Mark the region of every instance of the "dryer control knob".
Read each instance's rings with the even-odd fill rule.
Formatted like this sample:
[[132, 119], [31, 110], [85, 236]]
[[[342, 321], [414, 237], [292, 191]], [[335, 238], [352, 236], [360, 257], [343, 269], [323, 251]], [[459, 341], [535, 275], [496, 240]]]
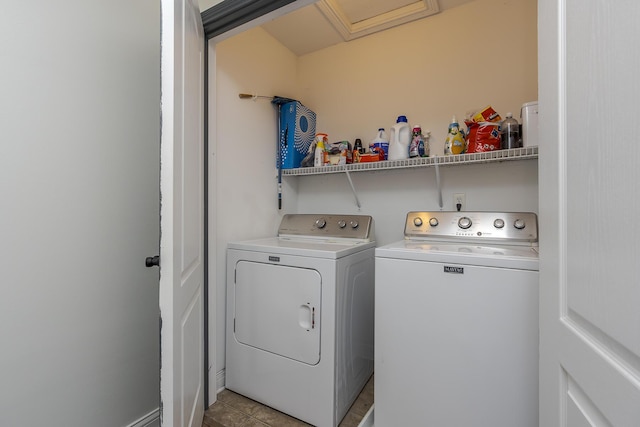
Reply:
[[350, 225], [353, 229], [357, 229], [359, 225], [358, 221], [354, 220], [352, 220], [351, 222], [350, 220]]
[[525, 221], [521, 219], [516, 219], [514, 222], [514, 227], [517, 229], [524, 229], [526, 224], [525, 225]]
[[346, 226], [346, 221], [342, 220], [339, 220], [338, 222], [338, 226], [341, 228], [345, 228]]
[[320, 229], [324, 228], [326, 225], [326, 220], [322, 219], [317, 219], [315, 223], [316, 227]]
[[458, 222], [458, 226], [463, 229], [467, 229], [471, 227], [472, 223], [472, 221], [467, 217], [461, 217]]
[[504, 226], [505, 225], [504, 220], [499, 218], [499, 219], [494, 220], [494, 224], [493, 222], [495, 228], [502, 229]]
[[435, 227], [439, 225], [439, 222], [437, 218], [433, 217], [429, 219], [429, 222], [430, 226]]
[[417, 218], [414, 218], [413, 222], [415, 226], [420, 227], [423, 223], [422, 219], [419, 217], [415, 217]]

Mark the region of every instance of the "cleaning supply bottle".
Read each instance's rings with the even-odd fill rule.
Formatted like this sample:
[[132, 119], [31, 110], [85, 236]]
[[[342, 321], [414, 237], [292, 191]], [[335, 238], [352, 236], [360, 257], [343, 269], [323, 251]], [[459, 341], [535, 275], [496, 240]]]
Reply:
[[320, 167], [324, 166], [327, 162], [327, 158], [328, 156], [325, 149], [325, 145], [328, 141], [327, 134], [316, 134], [316, 141], [317, 139], [316, 146], [314, 156], [314, 167]]
[[430, 137], [431, 133], [429, 130], [425, 130], [423, 135], [424, 139], [424, 146], [422, 151], [419, 150], [419, 153], [420, 157], [429, 157], [430, 153]]
[[353, 149], [354, 149], [355, 152], [357, 150], [359, 154], [364, 154], [365, 152], [364, 148], [363, 148], [361, 139], [360, 138], [356, 138]]
[[412, 138], [409, 149], [409, 158], [419, 157], [424, 156], [420, 153], [424, 153], [424, 149], [425, 145], [424, 137], [422, 133], [421, 126], [415, 125], [412, 130]]
[[411, 130], [407, 121], [407, 116], [398, 116], [396, 124], [391, 129], [389, 147], [389, 153], [388, 160], [400, 160], [409, 158], [409, 149], [411, 141]]
[[465, 141], [463, 132], [460, 130], [459, 125], [455, 116], [453, 116], [452, 120], [448, 128], [448, 133], [445, 141], [444, 154], [448, 155], [455, 154], [453, 155], [462, 154], [465, 152]]
[[384, 155], [384, 160], [388, 160], [389, 148], [389, 140], [386, 133], [384, 128], [379, 128], [377, 135], [371, 142], [369, 147], [371, 152], [378, 152], [383, 151]]
[[513, 118], [512, 112], [506, 113], [506, 118], [501, 122], [500, 127], [501, 144], [501, 148], [504, 149], [518, 148], [520, 136], [519, 135], [519, 124], [517, 120]]

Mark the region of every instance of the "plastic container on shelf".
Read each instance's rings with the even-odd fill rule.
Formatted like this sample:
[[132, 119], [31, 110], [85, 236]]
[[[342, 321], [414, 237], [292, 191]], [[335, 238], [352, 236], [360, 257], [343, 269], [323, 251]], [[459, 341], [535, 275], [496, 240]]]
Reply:
[[356, 138], [353, 149], [354, 149], [355, 152], [356, 150], [360, 153], [358, 154], [364, 154], [365, 152], [365, 150], [363, 146], [362, 147], [362, 142], [360, 138]]
[[320, 167], [325, 166], [328, 162], [328, 153], [327, 155], [325, 144], [328, 144], [328, 138], [327, 134], [319, 133], [315, 136], [317, 141], [314, 156], [314, 167]]
[[429, 157], [430, 155], [430, 139], [431, 133], [428, 129], [423, 132], [424, 142], [424, 150], [420, 152], [419, 151], [420, 157]]
[[448, 129], [448, 133], [445, 141], [444, 154], [447, 155], [452, 155], [463, 154], [465, 151], [465, 140], [463, 132], [460, 130], [458, 121], [454, 115]]
[[538, 101], [534, 101], [523, 104], [521, 108], [522, 130], [521, 138], [523, 147], [534, 146], [538, 145]]
[[387, 160], [389, 152], [389, 145], [390, 143], [384, 128], [379, 128], [376, 136], [370, 144], [370, 152], [379, 152], [381, 149], [383, 152], [383, 160]]
[[425, 149], [425, 138], [422, 133], [421, 125], [414, 125], [412, 131], [412, 138], [409, 149], [409, 158], [420, 157], [424, 157]]
[[400, 160], [409, 158], [409, 149], [411, 141], [411, 129], [408, 123], [406, 116], [398, 116], [396, 124], [391, 128], [390, 135], [388, 160]]
[[517, 120], [513, 118], [512, 112], [508, 112], [505, 117], [507, 117], [500, 123], [501, 148], [504, 149], [518, 148], [520, 145], [519, 124]]

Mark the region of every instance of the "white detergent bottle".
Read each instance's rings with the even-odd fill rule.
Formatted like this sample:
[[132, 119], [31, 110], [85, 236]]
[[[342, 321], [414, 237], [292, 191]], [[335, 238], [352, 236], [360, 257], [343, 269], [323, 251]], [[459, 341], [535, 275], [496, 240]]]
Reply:
[[411, 141], [411, 130], [406, 116], [399, 116], [395, 125], [391, 128], [390, 135], [389, 151], [388, 160], [400, 160], [409, 158], [409, 149]]
[[369, 147], [371, 152], [379, 152], [381, 149], [383, 152], [384, 160], [388, 160], [389, 144], [389, 140], [387, 136], [384, 128], [379, 128], [377, 135], [371, 142]]

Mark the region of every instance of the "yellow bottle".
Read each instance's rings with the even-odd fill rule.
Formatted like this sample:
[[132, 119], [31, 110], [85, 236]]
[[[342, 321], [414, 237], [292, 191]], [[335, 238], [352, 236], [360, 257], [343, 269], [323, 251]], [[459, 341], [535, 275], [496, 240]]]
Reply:
[[455, 116], [453, 116], [452, 120], [448, 128], [448, 133], [445, 141], [444, 154], [448, 155], [455, 154], [453, 155], [462, 154], [466, 151], [464, 133], [459, 129], [459, 125]]

